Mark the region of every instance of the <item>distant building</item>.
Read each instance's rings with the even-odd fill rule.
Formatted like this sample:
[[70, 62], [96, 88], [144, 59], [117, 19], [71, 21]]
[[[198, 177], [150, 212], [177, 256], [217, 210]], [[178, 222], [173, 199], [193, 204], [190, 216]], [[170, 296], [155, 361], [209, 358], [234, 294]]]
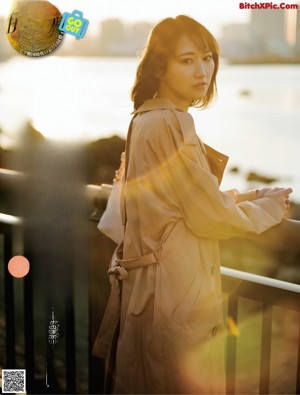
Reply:
[[106, 54], [117, 55], [121, 55], [123, 51], [123, 46], [125, 39], [125, 29], [123, 24], [121, 20], [117, 19], [110, 19], [104, 20], [101, 24], [101, 30], [100, 45], [101, 53]]
[[221, 56], [227, 57], [231, 59], [242, 59], [251, 55], [252, 55], [255, 50], [255, 46], [253, 44], [253, 35], [251, 31], [250, 26], [246, 24], [232, 24], [223, 26], [222, 31], [222, 35], [220, 41], [221, 52]]
[[295, 52], [298, 57], [300, 56], [300, 13], [299, 8], [296, 15], [296, 23], [295, 36], [296, 34], [295, 41]]
[[111, 19], [101, 22], [100, 51], [102, 55], [121, 56], [126, 56], [135, 55], [144, 48], [148, 35], [152, 26], [150, 23], [145, 22], [141, 22], [130, 25], [126, 25], [118, 19]]
[[234, 24], [223, 26], [222, 36], [220, 41], [221, 45], [221, 54], [233, 62], [259, 62], [263, 63], [267, 62], [295, 62], [299, 61], [300, 51], [300, 18], [299, 10], [273, 10], [255, 9], [251, 11], [251, 19], [249, 24]]
[[253, 9], [251, 12], [251, 18], [250, 25], [256, 35], [263, 40], [267, 40], [271, 38], [276, 38], [284, 41], [285, 35], [285, 10], [273, 10], [257, 9]]
[[254, 36], [254, 39], [260, 50], [266, 55], [270, 55], [282, 57], [291, 56], [290, 48], [287, 42], [286, 33], [286, 10], [282, 9], [275, 10], [263, 9], [254, 9], [251, 13], [251, 17], [250, 26]]
[[138, 51], [142, 50], [145, 46], [150, 32], [153, 26], [153, 25], [147, 22], [140, 22], [132, 25], [131, 32], [131, 39], [134, 43], [136, 50], [137, 51]]

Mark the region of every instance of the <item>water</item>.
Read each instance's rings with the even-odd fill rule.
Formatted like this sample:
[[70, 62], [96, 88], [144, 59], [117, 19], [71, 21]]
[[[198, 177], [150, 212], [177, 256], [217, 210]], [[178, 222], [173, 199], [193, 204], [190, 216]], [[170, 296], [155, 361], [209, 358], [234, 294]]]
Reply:
[[[33, 119], [34, 125], [48, 137], [60, 139], [89, 141], [117, 134], [125, 138], [132, 108], [132, 104], [129, 98], [130, 90], [134, 80], [137, 60], [133, 58], [67, 58], [50, 56], [38, 59], [18, 57], [0, 65], [0, 124], [5, 133], [0, 142], [7, 146], [13, 142], [19, 127], [28, 118]], [[272, 65], [236, 66], [221, 64], [218, 82], [219, 97], [215, 105], [206, 111], [190, 110], [194, 117], [198, 133], [205, 142], [230, 156], [229, 168], [237, 165], [241, 172], [232, 175], [227, 169], [222, 186], [225, 190], [232, 187], [243, 189], [254, 186], [261, 186], [247, 183], [245, 179], [247, 172], [252, 171], [281, 178], [275, 185], [293, 186], [295, 199], [300, 202], [300, 165], [298, 161], [300, 145], [299, 127], [300, 123], [300, 65]]]

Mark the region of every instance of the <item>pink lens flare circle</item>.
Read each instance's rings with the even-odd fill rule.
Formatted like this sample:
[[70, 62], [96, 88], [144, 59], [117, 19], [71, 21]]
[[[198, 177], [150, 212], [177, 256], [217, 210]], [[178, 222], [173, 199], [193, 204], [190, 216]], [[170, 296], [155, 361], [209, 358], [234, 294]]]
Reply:
[[28, 273], [30, 269], [30, 265], [28, 260], [23, 256], [19, 255], [21, 256], [15, 256], [11, 258], [8, 264], [8, 270], [10, 274], [14, 277], [19, 278], [25, 277]]

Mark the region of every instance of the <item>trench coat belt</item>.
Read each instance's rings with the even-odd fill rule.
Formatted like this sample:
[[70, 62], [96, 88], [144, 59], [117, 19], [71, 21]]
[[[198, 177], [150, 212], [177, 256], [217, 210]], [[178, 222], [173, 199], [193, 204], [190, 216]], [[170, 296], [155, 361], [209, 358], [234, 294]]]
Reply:
[[118, 265], [109, 269], [108, 272], [109, 275], [113, 274], [117, 275], [116, 276], [119, 280], [123, 280], [127, 278], [128, 276], [128, 271], [139, 268], [147, 266], [158, 262], [157, 258], [155, 253], [151, 253], [137, 258], [125, 259], [120, 259], [116, 258], [115, 260]]
[[120, 290], [121, 290], [120, 283], [128, 277], [128, 271], [158, 263], [158, 259], [155, 252], [135, 258], [127, 259], [122, 259], [114, 258], [118, 266], [111, 267], [108, 271], [109, 277], [110, 275], [111, 290], [109, 298], [100, 328], [97, 335], [92, 352], [92, 355], [102, 358], [107, 357], [111, 348], [116, 331], [119, 323], [121, 307]]

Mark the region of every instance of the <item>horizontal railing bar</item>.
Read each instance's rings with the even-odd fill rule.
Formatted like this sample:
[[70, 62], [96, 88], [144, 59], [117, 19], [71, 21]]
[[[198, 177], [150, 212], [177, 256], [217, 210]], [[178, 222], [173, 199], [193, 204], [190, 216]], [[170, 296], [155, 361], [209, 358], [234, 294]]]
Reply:
[[89, 185], [86, 185], [87, 190], [95, 193], [99, 193], [103, 199], [108, 199], [112, 189], [112, 185], [110, 184], [102, 184], [102, 186], [91, 184], [87, 184]]
[[[300, 285], [259, 275], [230, 268], [221, 266], [221, 274], [224, 276], [241, 280], [263, 285], [270, 287], [288, 291], [296, 293], [300, 293]], [[22, 225], [22, 218], [6, 214], [0, 213], [0, 224], [2, 223], [10, 225]], [[94, 185], [87, 185], [87, 190], [90, 191], [94, 189]], [[103, 194], [107, 194], [107, 192], [103, 192]]]
[[2, 181], [5, 177], [14, 176], [18, 176], [23, 175], [23, 173], [18, 171], [8, 169], [0, 168], [0, 178]]
[[225, 267], [221, 266], [221, 274], [228, 277], [263, 285], [270, 287], [288, 291], [296, 293], [300, 293], [300, 285], [288, 282], [267, 277], [260, 275], [255, 274]]
[[0, 168], [0, 183], [1, 191], [7, 192], [13, 190], [15, 187], [17, 185], [23, 180], [25, 179], [25, 175], [23, 172]]
[[0, 213], [0, 224], [2, 223], [10, 225], [18, 225], [22, 224], [22, 219], [19, 217], [14, 216], [2, 213]]
[[0, 184], [4, 186], [9, 185], [10, 185], [16, 181], [24, 177], [24, 173], [22, 172], [17, 171], [8, 169], [0, 168]]
[[[289, 219], [284, 219], [281, 223], [260, 234], [248, 233], [243, 236], [243, 238], [273, 245], [277, 248], [292, 248], [298, 250], [300, 249], [300, 221]], [[105, 209], [108, 197], [109, 197], [112, 187], [110, 184], [94, 185], [86, 185], [87, 198], [94, 209], [96, 207], [101, 211]], [[0, 184], [2, 189], [11, 190], [15, 184], [15, 182], [25, 178], [25, 173], [0, 168]], [[91, 219], [99, 220], [99, 215], [95, 212]]]

